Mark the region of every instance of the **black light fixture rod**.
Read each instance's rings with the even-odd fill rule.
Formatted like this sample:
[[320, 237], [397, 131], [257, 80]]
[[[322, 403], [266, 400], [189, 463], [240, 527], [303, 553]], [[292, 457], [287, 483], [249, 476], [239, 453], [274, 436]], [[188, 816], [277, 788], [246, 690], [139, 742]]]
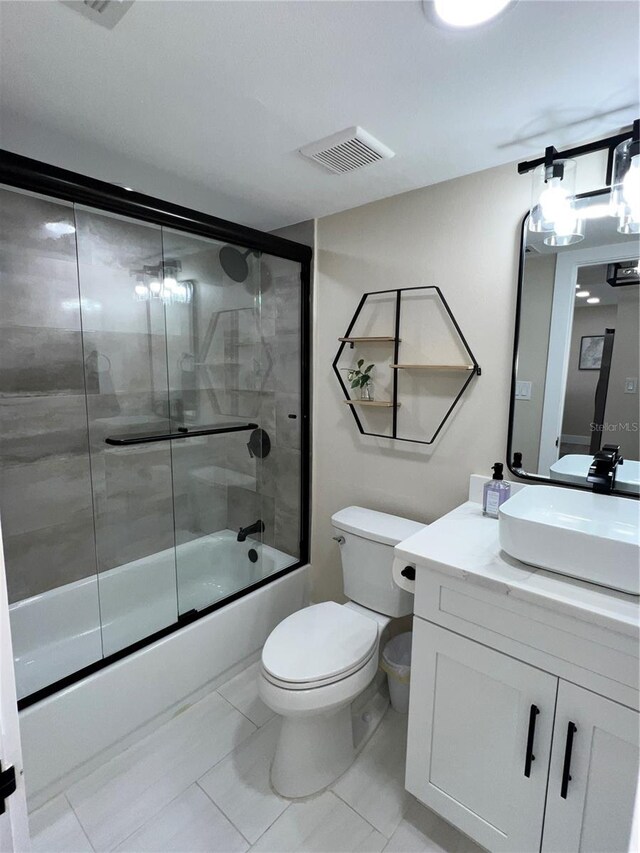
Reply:
[[[580, 156], [602, 150], [612, 150], [619, 144], [627, 139], [633, 137], [633, 129], [628, 131], [578, 146], [560, 151], [555, 151], [555, 158], [560, 159], [566, 159]], [[534, 160], [520, 162], [517, 168], [519, 174], [526, 174], [541, 165], [546, 163], [546, 151], [545, 155]]]

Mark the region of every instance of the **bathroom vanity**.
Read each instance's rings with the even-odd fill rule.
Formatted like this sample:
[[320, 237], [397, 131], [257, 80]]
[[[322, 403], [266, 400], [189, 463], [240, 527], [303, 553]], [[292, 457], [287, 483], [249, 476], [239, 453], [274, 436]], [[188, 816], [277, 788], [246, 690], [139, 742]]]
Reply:
[[484, 478], [472, 477], [469, 501], [396, 547], [396, 557], [416, 567], [412, 671], [406, 788], [422, 802], [490, 851], [561, 853], [584, 851], [628, 851], [638, 776], [639, 747], [638, 680], [639, 598], [522, 564], [499, 550], [498, 521], [482, 516], [481, 489]]

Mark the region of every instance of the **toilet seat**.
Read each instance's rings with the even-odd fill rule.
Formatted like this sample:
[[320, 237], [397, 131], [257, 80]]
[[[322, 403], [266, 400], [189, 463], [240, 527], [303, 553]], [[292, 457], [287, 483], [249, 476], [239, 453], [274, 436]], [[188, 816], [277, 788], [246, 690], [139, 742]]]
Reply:
[[377, 622], [354, 610], [334, 602], [324, 602], [298, 611], [287, 618], [277, 626], [266, 641], [262, 654], [262, 668], [265, 678], [275, 685], [285, 689], [298, 690], [319, 687], [345, 679], [365, 666], [377, 650], [379, 626]]

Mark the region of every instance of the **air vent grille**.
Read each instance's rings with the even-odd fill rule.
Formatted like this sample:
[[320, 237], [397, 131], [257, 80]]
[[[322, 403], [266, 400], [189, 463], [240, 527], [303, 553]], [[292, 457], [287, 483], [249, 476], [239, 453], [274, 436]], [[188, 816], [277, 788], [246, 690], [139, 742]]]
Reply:
[[61, 0], [62, 3], [85, 17], [106, 28], [111, 29], [119, 22], [131, 6], [134, 0]]
[[334, 174], [343, 174], [384, 159], [390, 159], [395, 153], [357, 125], [305, 146], [299, 150], [303, 156], [316, 162]]

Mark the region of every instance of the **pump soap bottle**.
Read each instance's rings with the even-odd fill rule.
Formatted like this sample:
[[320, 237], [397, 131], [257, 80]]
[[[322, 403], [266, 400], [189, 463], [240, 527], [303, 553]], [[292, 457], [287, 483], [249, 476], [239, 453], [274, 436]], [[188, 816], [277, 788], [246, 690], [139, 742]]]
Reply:
[[509, 498], [511, 487], [509, 483], [503, 480], [503, 463], [496, 462], [492, 467], [494, 474], [493, 479], [485, 484], [483, 492], [483, 515], [495, 518], [498, 518], [498, 511], [500, 506]]

